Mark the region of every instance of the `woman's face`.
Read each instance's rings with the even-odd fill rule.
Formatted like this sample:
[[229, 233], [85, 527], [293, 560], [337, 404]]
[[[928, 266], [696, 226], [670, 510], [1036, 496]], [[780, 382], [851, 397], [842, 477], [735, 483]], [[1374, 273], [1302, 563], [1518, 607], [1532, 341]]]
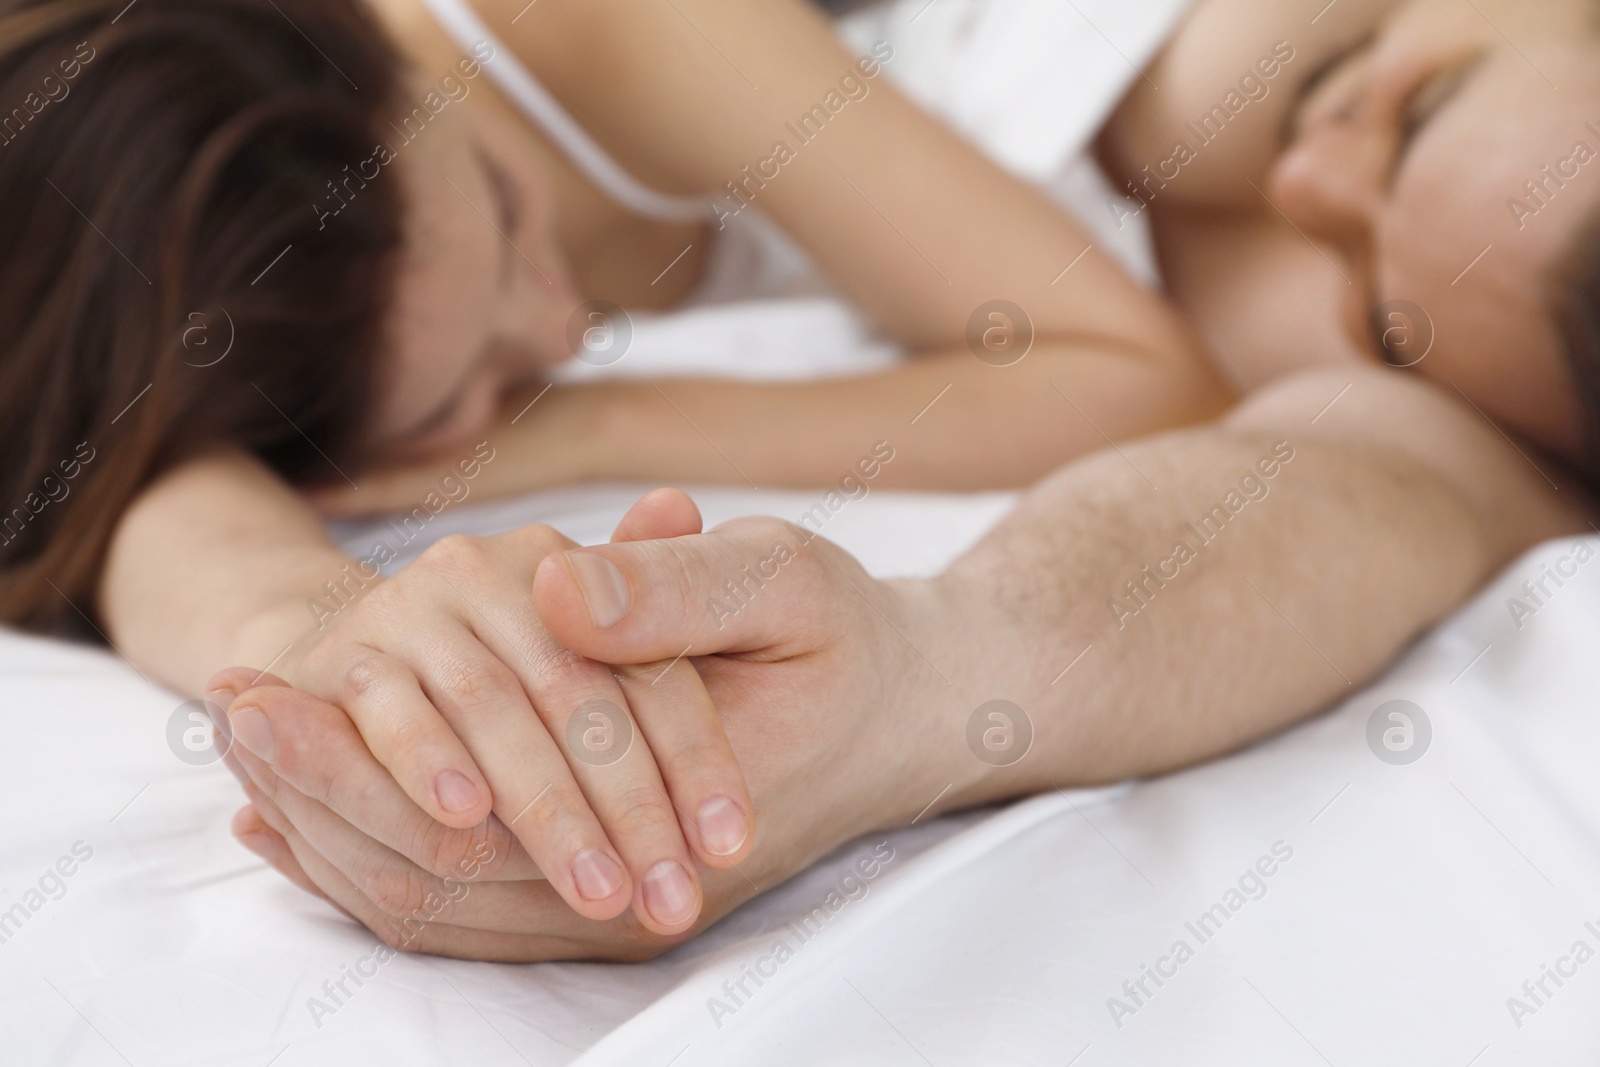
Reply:
[[568, 358], [566, 324], [579, 302], [552, 234], [551, 211], [536, 158], [510, 148], [516, 138], [496, 135], [498, 119], [453, 105], [410, 143], [397, 148], [390, 166], [406, 185], [406, 242], [387, 328], [388, 343], [382, 361], [374, 442], [376, 463], [405, 461], [462, 445], [489, 423], [507, 389]]
[[[1581, 448], [1581, 411], [1548, 303], [1552, 269], [1589, 216], [1600, 208], [1600, 5], [1590, 0], [1415, 0], [1400, 6], [1372, 39], [1338, 62], [1308, 95], [1297, 117], [1295, 137], [1272, 174], [1273, 199], [1301, 231], [1337, 250], [1350, 285], [1344, 320], [1360, 345], [1384, 353], [1375, 338], [1388, 328], [1410, 326], [1415, 312], [1390, 316], [1388, 302], [1405, 301], [1422, 309], [1433, 330], [1432, 348], [1415, 369], [1461, 391], [1487, 415], [1557, 453], [1573, 458]], [[1409, 348], [1395, 344], [1390, 362], [1408, 362], [1423, 353], [1428, 327], [1423, 320]]]

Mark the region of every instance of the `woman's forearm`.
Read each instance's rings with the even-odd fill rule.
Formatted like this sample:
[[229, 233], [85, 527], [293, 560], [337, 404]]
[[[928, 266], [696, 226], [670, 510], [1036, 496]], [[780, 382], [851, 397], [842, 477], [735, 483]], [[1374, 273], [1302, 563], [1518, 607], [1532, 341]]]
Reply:
[[[1227, 394], [1199, 365], [1080, 343], [1041, 341], [1021, 361], [1009, 366], [988, 365], [966, 350], [928, 354], [879, 374], [796, 383], [685, 379], [606, 381], [554, 388], [530, 408], [526, 398], [515, 399], [486, 435], [496, 454], [470, 488], [479, 499], [503, 497], [582, 480], [689, 485], [724, 484], [769, 487], [823, 487], [859, 471], [862, 458], [892, 449], [893, 461], [878, 463], [873, 487], [955, 491], [1019, 487], [1031, 484], [1071, 458], [1130, 438], [1211, 418], [1225, 408]], [[442, 460], [364, 475], [360, 491], [336, 489], [321, 499], [335, 513], [372, 513], [405, 508], [436, 484], [449, 465]]]
[[802, 383], [757, 383], [695, 380], [619, 383], [595, 403], [586, 473], [591, 478], [787, 486], [826, 486], [837, 482], [881, 441], [894, 449], [895, 460], [883, 466], [875, 485], [886, 488], [958, 491], [1019, 487], [1032, 484], [1067, 460], [1118, 441], [1212, 417], [1224, 410], [1226, 395], [1202, 369], [1111, 349], [1064, 343], [1041, 343], [1018, 364], [990, 366], [964, 350], [926, 355], [880, 374]]
[[353, 562], [333, 545], [316, 515], [291, 488], [253, 458], [230, 452], [195, 461], [170, 473], [147, 490], [124, 515], [114, 538], [99, 589], [99, 607], [111, 642], [140, 670], [186, 694], [199, 694], [211, 674], [231, 664], [265, 668], [293, 642], [316, 631], [318, 621], [308, 607], [330, 580], [355, 590], [344, 569]]

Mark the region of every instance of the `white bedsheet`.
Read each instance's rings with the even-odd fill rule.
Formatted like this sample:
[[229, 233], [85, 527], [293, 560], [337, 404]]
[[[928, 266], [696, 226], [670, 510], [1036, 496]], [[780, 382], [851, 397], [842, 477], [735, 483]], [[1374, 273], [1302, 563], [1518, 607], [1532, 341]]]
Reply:
[[[1156, 781], [1095, 793], [1054, 794], [854, 843], [670, 955], [646, 965], [490, 965], [405, 956], [319, 1021], [310, 1000], [374, 948], [372, 936], [291, 887], [230, 840], [225, 821], [241, 797], [221, 765], [187, 767], [168, 750], [164, 727], [177, 701], [106, 654], [15, 636], [0, 638], [0, 809], [7, 813], [0, 867], [0, 909], [10, 909], [62, 857], [93, 853], [0, 944], [0, 1064], [537, 1064], [1067, 1064], [1239, 1064], [1594, 1064], [1600, 1057], [1600, 962], [1567, 960], [1577, 940], [1600, 950], [1600, 718], [1594, 711], [1600, 684], [1600, 562], [1590, 561], [1518, 628], [1505, 601], [1572, 552], [1560, 542], [1518, 561], [1496, 585], [1341, 708], [1240, 755]], [[1005, 508], [1005, 498], [911, 497], [881, 493], [849, 506], [830, 532], [880, 570], [927, 570], [977, 536]], [[1413, 700], [1432, 721], [1432, 743], [1420, 762], [1396, 767], [1376, 759], [1365, 738], [1370, 713], [1389, 699]], [[499, 523], [538, 513], [597, 537], [632, 493], [620, 487], [496, 509]], [[1188, 928], [1279, 842], [1293, 853], [1204, 943]], [[712, 519], [752, 509], [797, 514], [806, 495], [700, 494]], [[1137, 1003], [1122, 988], [1185, 939], [1195, 953], [1164, 984]], [[1521, 988], [1547, 965], [1576, 973], [1536, 1002]], [[855, 863], [894, 850], [872, 880], [848, 880]], [[736, 999], [726, 987], [752, 968], [767, 976]]]

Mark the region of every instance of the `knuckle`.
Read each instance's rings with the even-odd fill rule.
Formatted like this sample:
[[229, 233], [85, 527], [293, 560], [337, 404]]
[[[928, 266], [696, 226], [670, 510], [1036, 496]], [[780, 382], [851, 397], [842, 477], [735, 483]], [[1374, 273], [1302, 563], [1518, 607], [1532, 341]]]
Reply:
[[790, 521], [772, 519], [767, 542], [769, 548], [780, 544], [786, 546], [793, 558], [784, 567], [798, 573], [815, 573], [820, 561], [820, 552], [825, 551], [829, 542]]
[[364, 874], [359, 886], [364, 895], [385, 915], [399, 918], [409, 916], [421, 909], [429, 893], [419, 871], [386, 867], [374, 867]]
[[757, 516], [752, 521], [752, 530], [765, 540], [776, 539], [798, 540], [803, 534], [800, 528], [792, 522], [772, 516]]
[[369, 695], [381, 692], [396, 680], [398, 666], [388, 657], [380, 653], [356, 654], [343, 668], [340, 692], [347, 699], [358, 700]]
[[450, 832], [456, 847], [448, 874], [450, 878], [460, 881], [469, 882], [491, 879], [506, 868], [511, 857], [520, 845], [504, 824], [496, 817], [492, 815], [482, 823], [468, 830]]
[[481, 557], [483, 545], [482, 540], [463, 534], [450, 534], [441, 538], [424, 551], [423, 555], [442, 561], [474, 560]]
[[404, 766], [396, 760], [416, 759], [419, 763], [426, 757], [426, 750], [437, 734], [430, 724], [409, 715], [393, 714], [381, 728], [382, 745], [374, 746], [383, 753], [382, 761], [387, 767], [391, 762], [396, 765], [390, 768], [391, 775]]
[[773, 516], [748, 516], [732, 520], [718, 527], [718, 531], [732, 535], [741, 541], [750, 541], [764, 549], [777, 540], [786, 541], [792, 546], [810, 539], [816, 536], [792, 522]]
[[482, 877], [486, 866], [480, 853], [484, 836], [478, 828], [468, 831], [454, 830], [442, 827], [430, 819], [419, 821], [411, 847], [407, 853], [428, 873], [439, 879], [472, 880]]
[[470, 574], [479, 572], [488, 562], [491, 554], [486, 540], [462, 534], [452, 534], [444, 537], [428, 547], [419, 557], [417, 562], [429, 570], [439, 569], [451, 574]]
[[440, 879], [458, 877], [457, 867], [469, 853], [456, 834], [424, 827], [421, 832], [421, 838], [409, 852], [424, 870]]
[[574, 547], [575, 543], [549, 525], [543, 524], [534, 524], [496, 536], [519, 552], [535, 552], [541, 555]]
[[707, 727], [707, 732], [683, 743], [671, 751], [662, 765], [680, 770], [686, 775], [695, 775], [690, 781], [697, 785], [704, 785], [707, 793], [724, 789], [715, 783], [726, 779], [730, 774], [735, 778], [739, 777], [738, 765], [718, 727], [714, 724]]
[[289, 784], [298, 792], [326, 806], [333, 807], [341, 777], [349, 773], [345, 765], [333, 756], [325, 734], [315, 729], [296, 729], [303, 723], [274, 716], [272, 724], [277, 745], [275, 757], [271, 766], [275, 774]]
[[638, 786], [630, 788], [619, 797], [615, 812], [609, 821], [619, 834], [629, 836], [659, 831], [669, 822], [676, 826], [674, 814], [660, 792], [648, 786]]
[[702, 598], [718, 592], [710, 566], [704, 556], [679, 540], [664, 540], [648, 543], [647, 550], [661, 555], [664, 568], [653, 568], [652, 578], [661, 582], [676, 594], [676, 598], [687, 613], [694, 614], [703, 606]]
[[471, 664], [456, 662], [436, 672], [430, 680], [440, 699], [455, 706], [474, 705], [482, 702], [487, 683]]
[[532, 863], [523, 846], [503, 823], [492, 816], [488, 821], [488, 831], [473, 857], [476, 866], [470, 867], [464, 876], [484, 880], [493, 880], [502, 878], [520, 862]]
[[432, 680], [442, 700], [458, 707], [469, 708], [504, 702], [520, 692], [520, 685], [509, 669], [497, 661], [485, 658], [480, 660], [454, 662]]
[[597, 672], [603, 670], [594, 661], [552, 641], [544, 641], [527, 650], [528, 658], [538, 676], [549, 686], [560, 687], [593, 680]]
[[524, 841], [534, 838], [553, 841], [560, 834], [576, 840], [585, 836], [580, 825], [582, 814], [590, 810], [584, 796], [572, 782], [553, 785], [538, 795], [522, 802], [526, 807], [510, 820], [521, 828], [520, 835]]
[[360, 809], [344, 803], [344, 798], [351, 790], [348, 781], [348, 770], [339, 766], [326, 773], [316, 758], [320, 750], [303, 737], [286, 741], [280, 741], [275, 767], [282, 775], [291, 777], [296, 790], [311, 800], [335, 811]]
[[[389, 782], [388, 773], [380, 768], [369, 774], [367, 768], [341, 767], [328, 776], [307, 779], [304, 785], [296, 785], [305, 795], [317, 801], [345, 820], [354, 824], [370, 814], [385, 811], [393, 801], [386, 787]], [[427, 819], [426, 815], [419, 814], [418, 818]]]

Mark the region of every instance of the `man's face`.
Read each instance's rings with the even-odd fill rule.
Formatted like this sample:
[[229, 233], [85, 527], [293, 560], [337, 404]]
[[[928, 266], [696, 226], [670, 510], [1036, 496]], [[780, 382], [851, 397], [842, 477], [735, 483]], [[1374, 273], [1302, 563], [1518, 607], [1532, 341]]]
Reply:
[[[1600, 32], [1592, 0], [1554, 0], [1536, 5], [1495, 0], [1418, 0], [1400, 7], [1370, 40], [1350, 54], [1311, 92], [1298, 117], [1296, 136], [1273, 173], [1274, 199], [1301, 230], [1338, 251], [1350, 284], [1344, 315], [1347, 329], [1364, 349], [1374, 349], [1374, 333], [1401, 323], [1373, 312], [1392, 300], [1417, 304], [1432, 323], [1432, 349], [1416, 370], [1456, 389], [1494, 420], [1561, 454], [1575, 457], [1582, 445], [1580, 404], [1550, 307], [1553, 271], [1600, 202], [1600, 159], [1580, 166], [1578, 143], [1600, 154]], [[1512, 204], [1519, 199], [1537, 212], [1519, 217]], [[1537, 201], [1527, 194], [1530, 181], [1546, 190]], [[1515, 45], [1495, 27], [1515, 27]]]

